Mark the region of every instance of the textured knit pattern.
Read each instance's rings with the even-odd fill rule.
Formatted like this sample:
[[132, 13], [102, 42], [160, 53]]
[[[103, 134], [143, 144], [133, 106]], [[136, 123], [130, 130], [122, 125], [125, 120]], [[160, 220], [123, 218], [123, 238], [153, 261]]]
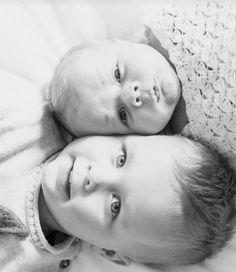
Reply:
[[[184, 128], [185, 132], [209, 141], [222, 152], [236, 153], [236, 14], [235, 10], [224, 3], [224, 7], [215, 2], [209, 1], [205, 1], [195, 5], [189, 9], [178, 6], [174, 6], [163, 9], [150, 20], [146, 24], [151, 31], [159, 40], [164, 48], [168, 50], [169, 56], [171, 61], [175, 66], [182, 85], [183, 96], [186, 103], [186, 109], [189, 120], [189, 124]], [[147, 42], [151, 45], [150, 31], [146, 31]]]
[[39, 219], [39, 217], [38, 200], [41, 186], [40, 182], [42, 171], [42, 167], [38, 167], [37, 171], [34, 174], [35, 178], [33, 179], [29, 190], [27, 194], [26, 203], [26, 214], [27, 226], [29, 227], [30, 233], [31, 238], [35, 245], [54, 254], [58, 254], [67, 250], [68, 250], [75, 239], [76, 238], [67, 236], [69, 237], [64, 242], [57, 245], [53, 247], [49, 244], [44, 235], [42, 231]]
[[70, 265], [64, 268], [62, 266], [63, 262], [72, 263], [80, 251], [80, 243], [71, 236], [64, 240], [54, 240], [55, 244], [51, 245], [46, 239], [43, 234], [39, 220], [38, 199], [40, 188], [40, 168], [30, 171], [28, 175], [6, 180], [0, 180], [1, 187], [0, 196], [0, 203], [1, 207], [9, 217], [10, 212], [12, 221], [7, 221], [3, 226], [0, 237], [0, 263], [1, 271], [6, 272], [33, 272], [57, 272], [61, 271], [66, 272], [70, 270]]

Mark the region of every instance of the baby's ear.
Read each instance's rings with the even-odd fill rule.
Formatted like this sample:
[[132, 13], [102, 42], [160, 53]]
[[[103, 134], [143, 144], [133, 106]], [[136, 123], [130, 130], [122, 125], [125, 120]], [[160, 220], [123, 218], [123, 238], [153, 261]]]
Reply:
[[131, 264], [131, 259], [123, 255], [112, 250], [108, 250], [103, 248], [103, 249], [98, 248], [93, 245], [92, 248], [93, 250], [101, 256], [108, 260], [117, 264], [125, 266], [130, 266]]

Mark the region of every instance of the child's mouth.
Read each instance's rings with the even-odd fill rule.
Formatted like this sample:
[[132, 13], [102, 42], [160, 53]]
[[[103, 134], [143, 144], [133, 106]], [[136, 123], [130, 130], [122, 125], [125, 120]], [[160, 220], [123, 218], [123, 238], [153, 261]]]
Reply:
[[67, 189], [66, 187], [67, 191], [67, 194], [70, 200], [71, 194], [71, 179], [69, 179], [67, 183]]
[[158, 86], [157, 88], [156, 84], [153, 88], [154, 92], [154, 94], [156, 97], [157, 102], [159, 102], [160, 96], [160, 91]]
[[70, 170], [66, 184], [66, 192], [69, 199], [71, 198], [71, 186], [72, 180], [73, 166], [72, 167]]

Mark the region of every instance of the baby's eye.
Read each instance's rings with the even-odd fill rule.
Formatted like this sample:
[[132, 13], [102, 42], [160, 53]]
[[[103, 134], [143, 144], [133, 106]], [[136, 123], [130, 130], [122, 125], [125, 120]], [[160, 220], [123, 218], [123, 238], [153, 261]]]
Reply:
[[120, 71], [118, 65], [117, 63], [116, 68], [114, 72], [115, 79], [120, 83], [121, 83], [121, 78]]
[[123, 167], [126, 161], [126, 152], [124, 148], [122, 148], [122, 152], [118, 154], [117, 158], [116, 159], [116, 167], [119, 168]]
[[119, 214], [121, 206], [121, 203], [119, 198], [116, 194], [112, 194], [111, 212], [112, 218], [113, 219], [115, 219]]
[[127, 125], [127, 120], [128, 122], [127, 117], [127, 113], [125, 108], [123, 106], [119, 111], [119, 118], [122, 123], [126, 125]]

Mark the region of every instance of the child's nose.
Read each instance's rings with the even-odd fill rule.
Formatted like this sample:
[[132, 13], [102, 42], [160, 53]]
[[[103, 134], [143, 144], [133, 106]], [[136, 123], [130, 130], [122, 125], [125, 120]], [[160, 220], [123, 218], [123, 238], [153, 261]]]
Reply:
[[107, 187], [109, 183], [108, 180], [109, 179], [105, 176], [104, 175], [104, 167], [100, 166], [96, 164], [91, 164], [91, 163], [87, 165], [87, 170], [86, 174], [84, 178], [83, 185], [83, 189], [85, 193], [93, 193], [93, 192]]
[[91, 173], [93, 169], [92, 170], [92, 166], [93, 165], [89, 164], [87, 166], [87, 173], [84, 179], [83, 188], [85, 192], [89, 193], [93, 192], [96, 188], [97, 184], [95, 181], [96, 180], [92, 177]]
[[109, 190], [109, 189], [117, 187], [117, 179], [114, 177], [113, 172], [107, 173], [106, 168], [105, 166], [90, 164], [88, 168], [87, 169], [87, 174], [85, 178], [84, 177], [83, 188], [84, 192], [87, 194], [93, 193], [98, 191]]
[[74, 163], [74, 165], [71, 176], [72, 183], [71, 187], [72, 193], [73, 195], [87, 193], [91, 192], [95, 189], [95, 185], [92, 181], [91, 177], [92, 165], [91, 161], [87, 158], [82, 156], [78, 156], [80, 157], [77, 157]]

